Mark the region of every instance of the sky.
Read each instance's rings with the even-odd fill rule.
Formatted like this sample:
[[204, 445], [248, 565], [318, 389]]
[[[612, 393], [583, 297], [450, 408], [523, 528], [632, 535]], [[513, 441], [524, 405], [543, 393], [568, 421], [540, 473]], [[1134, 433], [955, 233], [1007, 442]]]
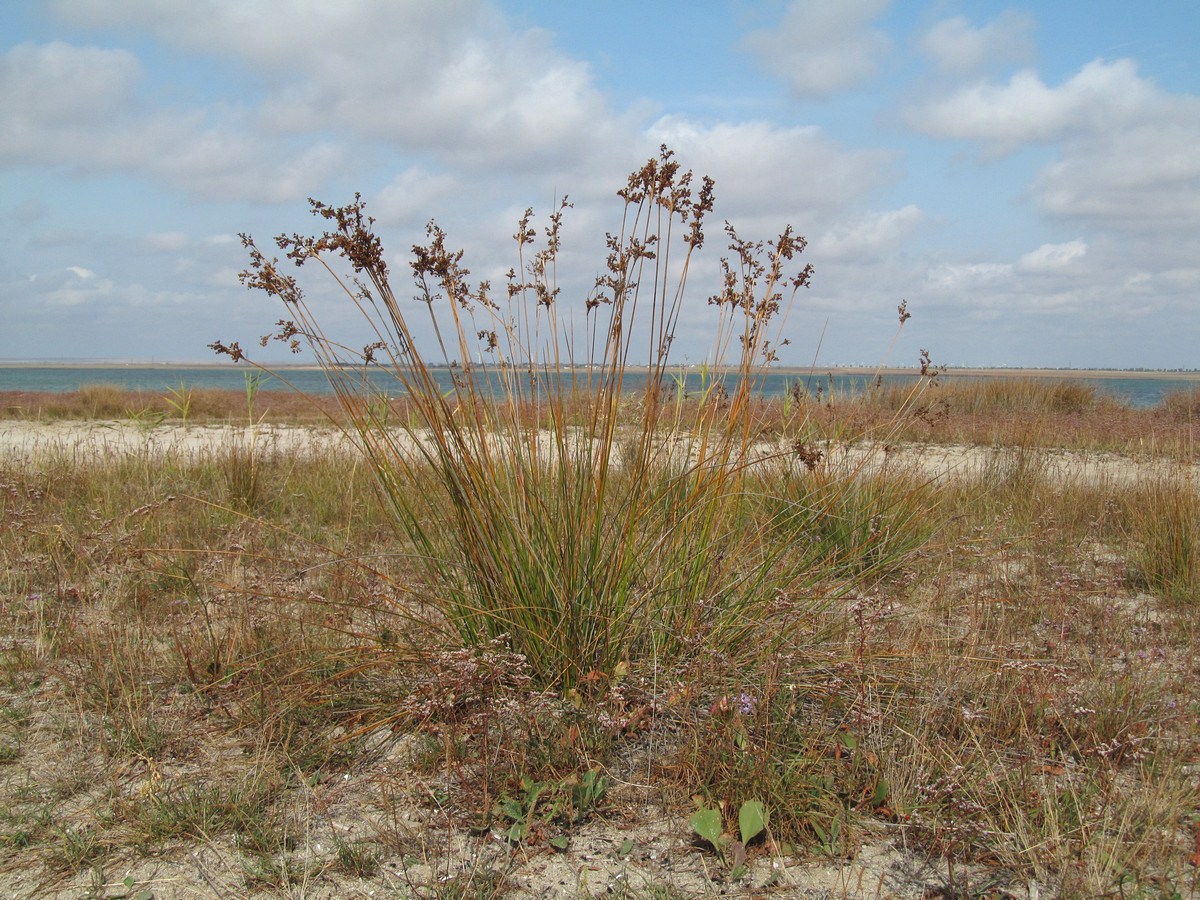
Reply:
[[[789, 317], [781, 364], [915, 366], [921, 349], [948, 366], [1200, 368], [1200, 8], [1194, 0], [993, 3], [986, 0], [690, 0], [686, 2], [525, 0], [7, 0], [0, 7], [0, 360], [216, 361], [207, 345], [216, 340], [252, 346], [285, 311], [239, 284], [248, 259], [237, 234], [248, 231], [265, 246], [275, 234], [315, 231], [307, 197], [339, 205], [361, 192], [389, 256], [397, 295], [408, 298], [407, 253], [436, 219], [473, 274], [499, 284], [515, 261], [514, 224], [528, 206], [541, 227], [564, 194], [575, 205], [564, 214], [560, 305], [582, 311], [588, 287], [603, 268], [605, 232], [620, 230], [619, 187], [665, 143], [684, 167], [716, 180], [716, 206], [692, 272], [673, 351], [681, 364], [711, 359], [723, 220], [749, 240], [771, 239], [790, 223], [809, 243], [801, 259], [815, 268]], [[306, 286], [327, 333], [353, 343], [364, 331], [358, 316], [306, 267]], [[893, 344], [901, 300], [912, 315]], [[264, 361], [287, 359], [281, 348], [258, 352]]]

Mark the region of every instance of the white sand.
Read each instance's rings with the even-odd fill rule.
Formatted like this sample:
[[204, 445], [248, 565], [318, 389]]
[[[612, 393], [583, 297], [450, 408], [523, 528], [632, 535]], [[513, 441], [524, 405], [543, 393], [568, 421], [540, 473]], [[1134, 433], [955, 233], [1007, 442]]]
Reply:
[[[4, 420], [0, 422], [0, 459], [35, 461], [53, 456], [87, 462], [123, 454], [196, 456], [215, 453], [238, 444], [267, 452], [304, 453], [355, 452], [351, 441], [335, 429], [306, 426], [261, 425], [253, 428], [224, 425], [170, 425], [142, 427], [128, 421], [39, 423], [20, 420]], [[828, 449], [823, 465], [844, 472], [870, 472], [882, 469], [923, 478], [968, 477], [995, 479], [1039, 475], [1056, 480], [1123, 485], [1170, 476], [1197, 479], [1200, 467], [1170, 462], [1159, 458], [1137, 458], [1115, 454], [1051, 449], [1042, 451], [924, 444], [897, 445], [885, 451], [878, 444], [860, 443]], [[755, 449], [765, 466], [798, 466], [787, 446], [762, 444]]]
[[190, 456], [212, 453], [240, 442], [245, 446], [251, 440], [257, 450], [277, 450], [287, 452], [326, 452], [341, 447], [352, 449], [348, 441], [336, 430], [325, 428], [261, 425], [253, 428], [227, 425], [203, 426], [167, 426], [141, 427], [129, 422], [76, 422], [66, 421], [47, 423], [13, 420], [0, 422], [0, 457], [43, 458], [47, 456], [65, 456], [82, 461], [120, 454], [174, 454]]

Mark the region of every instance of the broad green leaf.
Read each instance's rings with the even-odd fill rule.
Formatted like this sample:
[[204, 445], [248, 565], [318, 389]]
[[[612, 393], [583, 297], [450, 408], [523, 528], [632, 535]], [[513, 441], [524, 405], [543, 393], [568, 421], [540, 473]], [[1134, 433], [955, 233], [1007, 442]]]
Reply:
[[768, 820], [768, 811], [761, 801], [751, 800], [743, 803], [739, 811], [739, 829], [742, 842], [747, 844], [766, 827]]
[[701, 838], [708, 842], [716, 849], [720, 849], [720, 838], [722, 831], [722, 820], [720, 811], [716, 809], [701, 809], [691, 819], [691, 827]]

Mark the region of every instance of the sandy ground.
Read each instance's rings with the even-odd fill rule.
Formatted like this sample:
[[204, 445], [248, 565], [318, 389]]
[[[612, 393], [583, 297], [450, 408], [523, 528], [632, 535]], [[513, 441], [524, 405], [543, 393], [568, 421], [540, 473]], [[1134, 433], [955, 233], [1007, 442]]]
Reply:
[[[410, 765], [413, 740], [384, 727], [368, 739], [369, 750], [350, 773], [310, 785], [292, 859], [298, 873], [283, 887], [250, 886], [236, 843], [227, 837], [199, 840], [167, 840], [144, 857], [136, 853], [110, 860], [102, 872], [90, 867], [71, 876], [44, 870], [28, 857], [11, 867], [0, 857], [0, 897], [24, 900], [137, 900], [232, 900], [254, 896], [292, 900], [490, 900], [492, 893], [435, 889], [470, 872], [501, 872], [507, 900], [702, 900], [773, 897], [777, 900], [922, 900], [950, 896], [947, 864], [908, 848], [904, 826], [877, 823], [850, 842], [843, 856], [780, 857], [760, 845], [753, 850], [744, 874], [735, 877], [689, 829], [687, 809], [666, 809], [654, 790], [617, 779], [604, 810], [571, 829], [568, 849], [557, 853], [542, 840], [510, 848], [496, 830], [474, 837], [420, 802], [390, 805], [378, 788], [381, 783], [402, 784], [400, 772]], [[955, 895], [1008, 900], [1037, 900], [1051, 895], [1049, 887], [1000, 870], [958, 865]], [[376, 840], [386, 833], [405, 846], [382, 851], [377, 871], [366, 877], [350, 875], [331, 865], [330, 848], [338, 841]], [[126, 796], [149, 796], [159, 789], [151, 777], [126, 785]], [[404, 796], [400, 788], [385, 796]]]
[[[638, 785], [626, 784], [622, 815], [594, 820], [573, 833], [568, 851], [556, 854], [546, 848], [510, 851], [486, 836], [469, 844], [464, 836], [415, 819], [411, 824], [414, 844], [438, 850], [448, 868], [425, 873], [435, 879], [474, 865], [505, 870], [515, 896], [551, 900], [590, 897], [656, 897], [668, 886], [675, 897], [770, 896], [781, 898], [846, 898], [910, 900], [950, 895], [944, 864], [907, 850], [903, 828], [884, 826], [844, 859], [785, 860], [758, 854], [745, 878], [734, 882], [693, 838], [682, 815], [665, 815], [647, 798], [637, 803]], [[160, 426], [144, 429], [128, 422], [47, 423], [0, 421], [0, 465], [58, 457], [86, 462], [128, 454], [155, 456], [215, 454], [237, 442], [250, 442], [263, 451], [295, 453], [353, 452], [353, 445], [338, 432], [307, 427]], [[918, 445], [887, 448], [860, 445], [830, 448], [822, 464], [844, 471], [896, 471], [934, 479], [965, 477], [1021, 477], [1023, 473], [1119, 485], [1178, 472], [1164, 463], [1102, 454]], [[91, 871], [55, 884], [38, 871], [0, 869], [0, 896], [73, 898], [142, 896], [121, 883], [126, 876], [158, 900], [201, 898], [217, 900], [245, 896], [245, 881], [229, 860], [235, 849], [215, 841], [174, 847], [157, 858], [130, 860], [128, 866], [100, 875]], [[314, 788], [314, 823], [301, 840], [319, 857], [337, 833], [369, 839], [373, 832], [371, 789], [404, 755], [397, 736], [384, 729], [373, 752], [343, 783]], [[413, 896], [409, 878], [390, 858], [372, 879], [320, 873], [271, 895], [322, 900]], [[1005, 879], [1004, 874], [973, 871], [973, 896], [1031, 900], [1052, 895], [1047, 885]], [[799, 465], [785, 446], [759, 446], [764, 465]], [[1183, 470], [1192, 478], [1197, 474], [1195, 466]]]
[[211, 453], [239, 442], [252, 441], [257, 449], [265, 451], [304, 452], [327, 452], [339, 449], [353, 449], [345, 437], [335, 430], [307, 427], [263, 425], [252, 428], [226, 425], [198, 426], [193, 425], [140, 427], [127, 421], [59, 422], [42, 423], [20, 420], [0, 420], [0, 456], [32, 458], [54, 455], [84, 460], [119, 454], [174, 454], [189, 456]]
[[[352, 440], [334, 429], [305, 426], [262, 425], [252, 428], [226, 425], [141, 427], [128, 421], [39, 423], [20, 420], [0, 420], [0, 457], [27, 459], [54, 456], [84, 461], [125, 454], [196, 456], [215, 453], [231, 446], [253, 447], [260, 452], [303, 453], [354, 452]], [[1131, 457], [1117, 454], [1050, 449], [1035, 451], [1013, 448], [920, 444], [881, 445], [861, 442], [824, 448], [823, 465], [850, 472], [888, 471], [936, 480], [949, 477], [1002, 478], [1019, 472], [1049, 478], [1061, 483], [1080, 482], [1126, 486], [1149, 479], [1184, 476], [1197, 481], [1200, 468], [1157, 459]], [[797, 466], [786, 444], [763, 443], [754, 449], [763, 466]], [[672, 442], [681, 447], [687, 439], [678, 436]], [[401, 446], [407, 439], [399, 433]]]

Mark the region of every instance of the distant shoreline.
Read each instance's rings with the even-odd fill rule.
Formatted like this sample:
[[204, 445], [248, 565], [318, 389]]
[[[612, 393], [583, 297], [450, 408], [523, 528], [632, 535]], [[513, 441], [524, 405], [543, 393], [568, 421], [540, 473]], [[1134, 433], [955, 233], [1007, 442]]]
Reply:
[[[985, 367], [951, 367], [944, 368], [941, 378], [952, 378], [956, 376], [979, 377], [1025, 377], [1069, 380], [1073, 378], [1172, 379], [1200, 381], [1200, 370], [1083, 369]], [[238, 368], [228, 363], [201, 362], [197, 363], [90, 362], [86, 361], [58, 362], [14, 361], [0, 361], [0, 369], [90, 369], [120, 371], [132, 369], [169, 371], [182, 369], [231, 370]], [[824, 366], [772, 366], [769, 371], [775, 374], [819, 378], [829, 375], [854, 377], [895, 376], [913, 376], [918, 374], [915, 367]], [[264, 367], [269, 371], [319, 371], [322, 367], [313, 363], [280, 363]], [[681, 368], [694, 369], [691, 365], [673, 365], [667, 371], [675, 371]], [[727, 373], [730, 367], [712, 367]], [[633, 372], [646, 367], [630, 366]]]
[[[1200, 380], [1200, 370], [1092, 369], [1013, 368], [1005, 367], [947, 367], [939, 377], [950, 378], [957, 376], [982, 377], [1027, 377], [1069, 380], [1073, 378], [1084, 378], [1089, 379], [1108, 378], [1133, 379], [1137, 378], [1160, 379]], [[876, 374], [887, 375], [917, 375], [916, 367], [908, 368], [833, 367], [812, 369], [805, 367], [773, 367], [771, 371], [783, 374], [806, 374], [811, 371], [814, 376], [830, 374], [837, 376], [861, 376], [872, 377]]]

